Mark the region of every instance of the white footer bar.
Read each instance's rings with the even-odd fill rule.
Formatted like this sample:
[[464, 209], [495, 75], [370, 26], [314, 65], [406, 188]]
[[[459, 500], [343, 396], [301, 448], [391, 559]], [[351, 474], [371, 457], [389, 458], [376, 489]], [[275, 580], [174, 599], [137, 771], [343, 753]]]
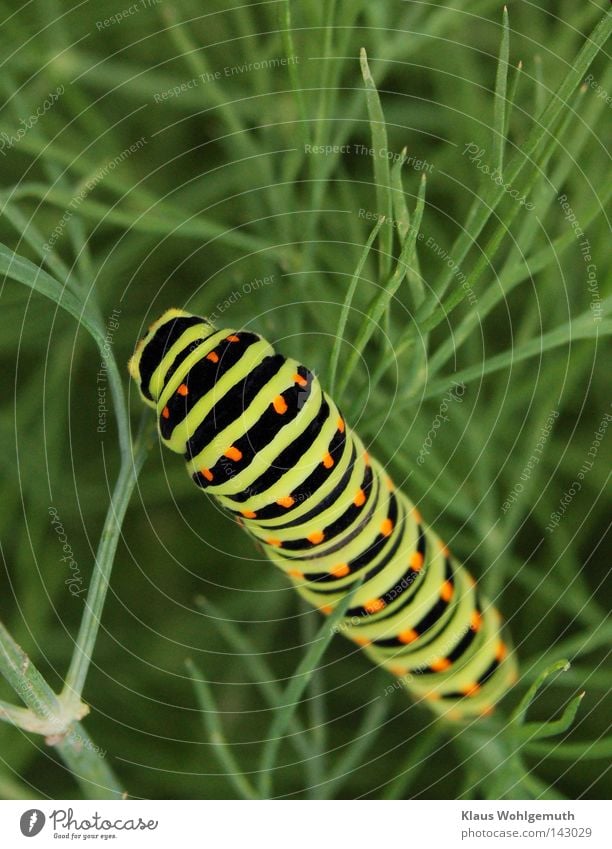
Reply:
[[603, 801], [495, 802], [419, 801], [201, 801], [76, 801], [0, 802], [0, 845], [8, 847], [30, 846], [103, 845], [170, 849], [228, 847], [277, 849], [333, 849], [337, 847], [396, 847], [408, 849], [415, 846], [470, 847], [487, 848], [497, 844], [512, 847], [585, 847], [589, 849], [609, 849], [612, 845], [609, 804]]

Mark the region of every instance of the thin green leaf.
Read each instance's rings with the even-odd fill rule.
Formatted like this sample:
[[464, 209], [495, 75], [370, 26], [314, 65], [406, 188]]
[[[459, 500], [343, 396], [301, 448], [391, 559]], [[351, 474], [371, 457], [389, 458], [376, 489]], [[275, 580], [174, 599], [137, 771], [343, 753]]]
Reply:
[[29, 287], [35, 291], [44, 295], [68, 312], [81, 324], [87, 329], [100, 348], [104, 343], [105, 332], [98, 315], [91, 304], [85, 302], [51, 276], [40, 267], [10, 250], [7, 246], [0, 244], [0, 273]]
[[[309, 798], [323, 798], [324, 789], [323, 784], [324, 776], [327, 772], [326, 754], [327, 744], [327, 723], [326, 694], [323, 669], [319, 668], [313, 674], [305, 695], [309, 742], [312, 748], [312, 757], [308, 759], [305, 765], [308, 786], [307, 790]], [[303, 645], [310, 645], [316, 636], [318, 617], [307, 602], [302, 601], [302, 611], [304, 615], [300, 615], [300, 632]]]
[[[63, 279], [67, 285], [74, 289], [79, 289], [80, 283], [75, 275], [53, 251], [44, 251], [45, 240], [32, 221], [32, 217], [26, 218], [16, 206], [7, 199], [1, 211], [19, 233], [28, 243], [53, 274], [59, 279]], [[27, 102], [17, 82], [5, 67], [2, 81], [7, 97], [7, 102], [10, 103], [18, 121], [20, 115], [27, 114], [28, 108]], [[43, 157], [43, 167], [51, 182], [55, 182], [62, 179], [60, 169], [51, 161]], [[70, 87], [69, 91], [73, 95], [76, 87]]]
[[[206, 80], [207, 101], [217, 108], [217, 113], [225, 123], [232, 136], [232, 141], [243, 155], [250, 156], [258, 151], [252, 140], [252, 135], [239, 116], [234, 103], [230, 101], [208, 64], [204, 47], [197, 45], [191, 35], [189, 24], [181, 21], [176, 7], [165, 5], [159, 7], [159, 13], [166, 26], [166, 31], [180, 55], [185, 61], [194, 78]], [[272, 176], [267, 156], [259, 160], [273, 189]]]
[[542, 722], [530, 722], [522, 724], [519, 734], [519, 739], [531, 742], [540, 739], [555, 736], [564, 733], [571, 727], [585, 693], [582, 692], [570, 700], [559, 719]]
[[106, 343], [106, 331], [100, 319], [98, 310], [91, 301], [82, 300], [38, 266], [15, 253], [0, 243], [0, 273], [29, 287], [35, 291], [44, 295], [75, 317], [80, 324], [87, 329], [94, 340], [103, 359], [106, 363], [108, 379], [114, 404], [114, 412], [117, 423], [121, 454], [124, 460], [129, 457], [130, 447], [129, 426], [122, 382], [112, 351]]
[[[498, 187], [493, 180], [487, 182], [482, 193], [475, 200], [466, 225], [457, 238], [449, 253], [454, 262], [442, 276], [437, 290], [422, 306], [416, 318], [425, 330], [431, 330], [447, 317], [449, 313], [466, 295], [464, 287], [457, 287], [454, 292], [439, 308], [435, 307], [454, 278], [456, 268], [462, 266], [467, 255], [497, 207], [505, 197], [507, 185], [512, 185], [525, 196], [534, 180], [533, 176], [521, 185], [516, 181], [527, 164], [531, 174], [537, 174], [542, 168], [542, 163], [548, 160], [558, 145], [554, 130], [559, 116], [594, 59], [608, 39], [612, 30], [612, 15], [606, 12], [585, 42], [572, 64], [571, 69], [533, 127], [525, 143], [516, 153], [506, 169], [505, 185]], [[478, 264], [471, 276], [475, 281], [488, 265], [508, 228], [509, 222], [503, 223], [480, 256]], [[520, 205], [514, 204], [510, 213], [512, 221], [518, 212]]]
[[355, 292], [370, 251], [380, 229], [384, 222], [385, 218], [379, 218], [371, 232], [361, 254], [349, 286], [342, 309], [335, 337], [330, 360], [329, 379], [330, 395], [334, 395], [336, 391], [336, 378], [341, 346], [345, 337], [345, 331]]
[[505, 145], [507, 145], [508, 137], [510, 126], [510, 122], [516, 98], [518, 87], [522, 74], [523, 62], [519, 61], [514, 73], [511, 84], [510, 91], [507, 97], [507, 106], [505, 114], [504, 127], [504, 135]]
[[[360, 53], [360, 64], [366, 91], [366, 99], [371, 131], [372, 147], [374, 152], [373, 159], [374, 176], [376, 187], [376, 193], [377, 213], [390, 221], [392, 217], [392, 193], [389, 161], [385, 155], [388, 148], [388, 144], [385, 120], [377, 89], [369, 68], [366, 50], [362, 47]], [[382, 231], [380, 242], [379, 271], [381, 280], [386, 279], [390, 272], [392, 256], [393, 234], [392, 228], [389, 226]]]
[[32, 221], [22, 214], [18, 207], [6, 200], [2, 207], [1, 212], [13, 226], [20, 235], [30, 246], [48, 267], [52, 274], [61, 279], [65, 279], [69, 283], [75, 280], [73, 274], [71, 278], [70, 269], [54, 251], [44, 251], [45, 240]]
[[217, 706], [211, 689], [194, 662], [188, 659], [185, 663], [193, 683], [203, 722], [214, 752], [228, 779], [233, 785], [240, 797], [244, 799], [257, 799], [258, 795], [248, 778], [243, 774], [224, 736], [219, 717]]
[[542, 59], [540, 55], [536, 54], [534, 57], [534, 108], [536, 117], [542, 113], [545, 107], [547, 94], [547, 90], [544, 83]]
[[[282, 698], [282, 689], [277, 682], [273, 671], [267, 662], [265, 655], [258, 650], [250, 640], [246, 631], [238, 628], [207, 598], [201, 596], [196, 599], [197, 605], [211, 617], [217, 630], [221, 633], [239, 658], [244, 659], [244, 667], [265, 698], [269, 706], [276, 707]], [[308, 734], [297, 716], [293, 716], [291, 724], [292, 733], [289, 738], [299, 755], [305, 759], [310, 758], [312, 754], [308, 739]]]
[[314, 641], [302, 659], [284, 692], [282, 703], [279, 703], [268, 732], [268, 738], [262, 754], [261, 765], [262, 771], [260, 789], [261, 796], [267, 798], [270, 794], [272, 782], [272, 774], [281, 742], [302, 697], [320, 660], [323, 656], [336, 631], [336, 627], [340, 622], [348, 609], [355, 593], [361, 585], [361, 580], [335, 607], [333, 611], [323, 623]]
[[508, 9], [504, 5], [503, 12], [502, 35], [496, 77], [492, 134], [492, 159], [494, 168], [502, 175], [504, 166], [504, 154], [506, 139], [506, 118], [508, 110], [507, 95], [507, 87], [509, 67], [509, 49], [510, 35]]
[[[608, 647], [612, 639], [612, 621], [607, 620], [600, 623], [598, 629], [590, 628], [585, 629], [578, 634], [561, 640], [552, 646], [550, 651], [573, 658], [586, 655], [603, 646]], [[540, 669], [543, 663], [547, 662], [546, 657], [542, 658], [541, 652], [534, 657], [529, 658], [522, 664], [525, 671], [522, 677], [526, 680], [537, 679], [541, 673]]]
[[557, 660], [540, 673], [534, 683], [530, 686], [518, 705], [511, 715], [511, 722], [520, 725], [524, 723], [527, 710], [536, 698], [539, 691], [543, 686], [549, 677], [560, 671], [565, 671], [570, 668], [570, 664], [568, 660]]
[[556, 746], [552, 746], [548, 743], [533, 742], [526, 745], [526, 752], [531, 755], [558, 760], [566, 760], [574, 763], [578, 761], [587, 761], [612, 758], [612, 737], [607, 737], [595, 741], [571, 743], [561, 743]]
[[403, 243], [409, 231], [410, 225], [410, 214], [406, 202], [401, 173], [407, 156], [407, 147], [404, 147], [401, 152], [401, 157], [395, 162], [391, 168], [391, 177], [393, 213], [401, 244]]
[[[608, 320], [594, 322], [591, 310], [589, 310], [571, 321], [520, 346], [515, 349], [511, 349], [489, 358], [483, 363], [462, 370], [452, 375], [452, 380], [467, 383], [503, 369], [513, 366], [522, 361], [547, 352], [561, 346], [584, 339], [603, 338], [612, 334], [612, 321]], [[423, 399], [435, 396], [448, 388], [450, 377], [433, 380], [421, 397]], [[602, 302], [602, 306], [612, 304], [612, 298]]]
[[402, 766], [402, 771], [387, 785], [383, 798], [388, 800], [405, 799], [419, 774], [427, 764], [427, 758], [434, 750], [442, 734], [442, 728], [438, 725], [432, 727], [427, 734], [423, 734], [410, 748], [409, 754]]
[[348, 361], [338, 388], [338, 395], [342, 396], [349, 382], [361, 355], [374, 332], [381, 318], [387, 309], [412, 263], [416, 248], [417, 237], [419, 232], [424, 210], [426, 183], [426, 175], [422, 174], [412, 227], [405, 241], [393, 274], [387, 283], [374, 298], [362, 323], [357, 339], [349, 356]]
[[[181, 238], [193, 238], [224, 243], [245, 251], [258, 251], [270, 249], [270, 243], [245, 233], [239, 232], [238, 227], [229, 228], [205, 219], [201, 216], [185, 217], [184, 213], [179, 216], [170, 211], [164, 213], [163, 204], [153, 210], [151, 206], [123, 211], [86, 198], [78, 207], [79, 212], [83, 217], [91, 219], [104, 226], [117, 225], [122, 228], [146, 233], [170, 235]], [[61, 209], [66, 210], [74, 199], [72, 193], [57, 189], [49, 189], [47, 185], [26, 184], [11, 192], [12, 198], [36, 197]]]
[[[400, 240], [400, 245], [403, 245], [410, 229], [410, 216], [406, 202], [402, 179], [402, 167], [406, 158], [407, 148], [404, 148], [400, 159], [393, 164], [391, 171], [393, 213]], [[424, 288], [420, 270], [420, 265], [417, 252], [415, 251], [412, 265], [407, 271], [407, 278], [412, 297], [413, 303], [416, 309], [424, 301]]]
[[141, 416], [139, 431], [134, 446], [132, 458], [123, 459], [108, 509], [97, 550], [95, 562], [84, 610], [62, 694], [68, 700], [80, 700], [91, 663], [118, 544], [124, 519], [132, 493], [152, 443], [151, 412], [145, 408]]
[[[406, 351], [414, 347], [415, 343], [415, 339], [413, 335], [407, 335], [398, 345], [394, 346], [394, 354], [392, 362], [387, 359], [381, 357], [380, 361], [371, 375], [368, 382], [361, 391], [352, 405], [353, 411], [358, 411], [364, 409], [369, 397], [373, 394], [379, 385], [386, 371], [391, 367], [393, 363], [398, 363]], [[414, 353], [414, 360], [418, 356]]]
[[[536, 253], [528, 255], [537, 233], [530, 220], [526, 220], [517, 237], [505, 261], [499, 276], [498, 285], [489, 286], [480, 297], [477, 310], [470, 311], [454, 330], [452, 336], [443, 341], [428, 361], [428, 374], [431, 379], [467, 338], [474, 327], [481, 324], [483, 320], [502, 299], [506, 298], [519, 283], [528, 280], [554, 262], [558, 262], [562, 252], [575, 243], [575, 234], [571, 228], [563, 235]], [[564, 169], [558, 168], [551, 178], [543, 171], [540, 180], [543, 190], [538, 194], [536, 203], [540, 218], [544, 216], [556, 199], [555, 186], [561, 185], [570, 170], [574, 168], [582, 150], [592, 133], [590, 128], [595, 122], [595, 114], [591, 114], [572, 136], [572, 141], [578, 137], [578, 144], [574, 150], [563, 144]], [[588, 212], [580, 219], [585, 229], [595, 219], [612, 195], [612, 185], [608, 185], [600, 199], [600, 206], [592, 205]], [[584, 94], [581, 89], [576, 96], [574, 108], [569, 111], [557, 137], [563, 142], [569, 130], [573, 115], [580, 107]], [[603, 103], [595, 101], [594, 105], [603, 107]]]
[[334, 752], [335, 765], [326, 781], [326, 788], [329, 794], [337, 794], [341, 788], [351, 776], [351, 774], [361, 762], [364, 755], [374, 744], [392, 704], [392, 699], [378, 697], [371, 702], [364, 712], [362, 721], [359, 726], [352, 741], [347, 745], [346, 750], [341, 756]]

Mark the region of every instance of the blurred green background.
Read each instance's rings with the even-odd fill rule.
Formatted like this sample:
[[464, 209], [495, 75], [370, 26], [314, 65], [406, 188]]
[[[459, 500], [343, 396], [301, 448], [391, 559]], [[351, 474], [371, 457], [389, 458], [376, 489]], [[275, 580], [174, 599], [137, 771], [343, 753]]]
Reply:
[[[40, 265], [40, 238], [66, 266], [64, 280], [98, 303], [128, 395], [135, 429], [141, 411], [124, 367], [143, 328], [169, 306], [181, 306], [230, 327], [251, 326], [326, 378], [342, 304], [373, 223], [362, 210], [380, 214], [373, 158], [358, 151], [373, 144], [358, 53], [365, 46], [387, 123], [388, 149], [427, 162], [427, 193], [417, 252], [428, 305], [437, 305], [437, 285], [474, 202], [490, 181], [463, 152], [470, 143], [490, 156], [502, 14], [500, 2], [304, 2], [284, 3], [227, 4], [90, 2], [73, 4], [39, 1], [16, 8], [3, 4], [0, 242]], [[606, 365], [609, 229], [607, 223], [611, 77], [603, 54], [590, 67], [590, 85], [573, 93], [556, 134], [560, 142], [534, 190], [535, 213], [517, 215], [496, 256], [488, 256], [488, 240], [516, 202], [504, 199], [460, 268], [467, 274], [484, 258], [486, 267], [473, 292], [429, 335], [427, 359], [421, 343], [401, 349], [406, 332], [419, 326], [410, 286], [401, 285], [339, 400], [347, 417], [461, 559], [466, 560], [510, 623], [524, 676], [502, 705], [496, 724], [466, 730], [441, 724], [401, 692], [383, 696], [390, 679], [340, 638], [334, 638], [299, 710], [317, 756], [307, 763], [285, 741], [274, 776], [273, 795], [483, 797], [488, 773], [507, 770], [503, 722], [540, 670], [561, 657], [572, 660], [572, 669], [551, 679], [529, 711], [534, 722], [557, 718], [576, 692], [587, 691], [570, 731], [523, 750], [517, 795], [605, 798], [609, 792], [610, 640], [603, 587], [609, 561], [605, 547], [609, 433], [603, 433], [594, 457], [588, 453], [610, 408], [609, 357]], [[124, 522], [99, 638], [84, 695], [92, 710], [84, 724], [132, 797], [220, 798], [237, 793], [213, 753], [184, 661], [191, 657], [211, 686], [227, 740], [243, 772], [255, 774], [271, 718], [252, 660], [227, 641], [212, 610], [195, 603], [204, 595], [268, 663], [274, 680], [287, 682], [320, 624], [238, 529], [192, 486], [181, 461], [153, 444]], [[64, 584], [68, 574], [47, 508], [56, 507], [86, 586], [120, 460], [112, 404], [99, 432], [100, 355], [82, 327], [48, 300], [9, 279], [3, 282], [0, 316], [4, 405], [0, 420], [3, 503], [0, 520], [3, 563], [0, 617], [55, 689], [60, 690], [84, 604]], [[608, 2], [534, 4], [510, 1], [510, 89], [522, 60], [508, 132], [507, 159], [519, 151]], [[74, 778], [43, 740], [1, 723], [0, 795], [71, 798], [80, 792]], [[357, 286], [341, 352], [340, 377], [366, 310], [382, 283], [379, 255], [371, 251]], [[382, 702], [360, 757], [334, 786], [324, 786], [330, 770], [357, 745], [359, 723], [372, 701]], [[467, 385], [421, 465], [416, 459], [453, 378]], [[598, 282], [588, 289], [587, 263], [558, 194], [564, 194], [588, 242]], [[589, 458], [593, 463], [554, 531], [545, 530], [565, 493]], [[407, 207], [413, 211], [423, 168], [403, 166]], [[524, 475], [549, 415], [559, 414], [530, 472]], [[346, 146], [337, 154], [307, 153], [309, 144]], [[541, 343], [560, 328], [560, 345]], [[519, 483], [523, 488], [509, 507], [503, 505]], [[392, 252], [397, 258], [401, 242], [394, 229]], [[0, 698], [15, 698], [2, 682]]]

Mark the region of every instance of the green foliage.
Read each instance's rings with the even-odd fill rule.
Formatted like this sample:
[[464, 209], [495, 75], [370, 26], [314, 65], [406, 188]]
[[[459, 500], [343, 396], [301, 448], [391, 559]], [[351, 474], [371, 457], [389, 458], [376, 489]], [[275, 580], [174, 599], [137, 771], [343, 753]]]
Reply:
[[[601, 56], [612, 26], [608, 4], [560, 3], [554, 16], [531, 5], [472, 0], [463, 4], [278, 2], [203, 12], [199, 3], [153, 4], [118, 22], [116, 3], [107, 0], [59, 14], [57, 4], [25, 6], [4, 23], [5, 40], [18, 48], [4, 64], [0, 141], [0, 272], [3, 279], [0, 341], [6, 401], [0, 423], [6, 507], [0, 515], [3, 591], [0, 595], [0, 797], [115, 797], [124, 791], [138, 797], [477, 798], [606, 798], [611, 673], [604, 663], [611, 636], [603, 599], [608, 382], [602, 351], [612, 330], [606, 211], [611, 195], [605, 139], [612, 77]], [[123, 368], [143, 328], [169, 306], [184, 306], [229, 327], [251, 326], [315, 369], [347, 417], [504, 612], [520, 658], [521, 679], [492, 716], [462, 726], [435, 720], [339, 636], [332, 638], [339, 608], [326, 620], [300, 606], [282, 578], [190, 483], [178, 459], [161, 455]], [[453, 382], [466, 386], [460, 402], [449, 402], [443, 427], [431, 427]], [[49, 521], [50, 507], [60, 516], [66, 544]], [[40, 107], [54, 90], [62, 93], [40, 115]]]

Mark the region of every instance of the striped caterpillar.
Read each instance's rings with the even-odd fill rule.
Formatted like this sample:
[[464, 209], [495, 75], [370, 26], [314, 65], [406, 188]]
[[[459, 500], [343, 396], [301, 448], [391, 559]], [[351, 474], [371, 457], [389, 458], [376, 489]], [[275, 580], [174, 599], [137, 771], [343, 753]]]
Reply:
[[405, 494], [396, 488], [380, 463], [371, 457], [316, 378], [305, 366], [276, 352], [268, 342], [253, 332], [214, 328], [206, 319], [172, 308], [153, 323], [138, 345], [128, 367], [145, 403], [155, 409], [162, 443], [184, 457], [192, 480], [232, 513], [310, 604], [327, 614], [361, 580], [338, 630], [398, 679], [417, 700], [425, 700], [434, 711], [454, 720], [489, 714], [517, 677], [515, 658], [501, 632], [501, 615], [481, 594], [469, 572], [457, 562]]

